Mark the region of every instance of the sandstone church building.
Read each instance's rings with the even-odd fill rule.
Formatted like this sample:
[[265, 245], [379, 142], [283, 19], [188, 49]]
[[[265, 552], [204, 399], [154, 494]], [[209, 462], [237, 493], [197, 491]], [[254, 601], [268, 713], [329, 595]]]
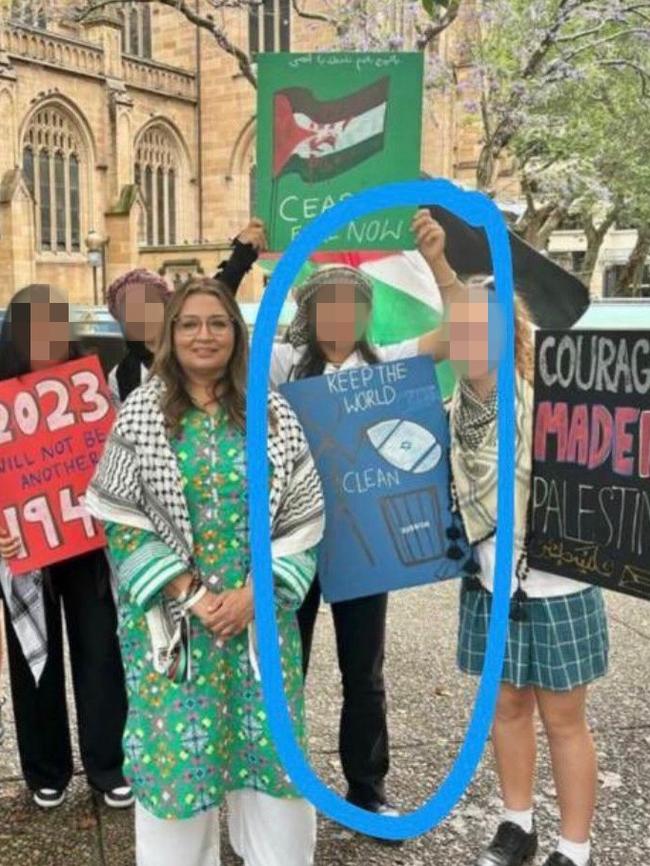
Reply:
[[[104, 6], [81, 23], [48, 13], [47, 0], [5, 0], [0, 25], [0, 275], [0, 308], [19, 287], [36, 281], [66, 288], [72, 303], [102, 303], [102, 290], [119, 274], [138, 265], [160, 272], [174, 284], [191, 273], [212, 273], [231, 237], [254, 210], [255, 162], [255, 90], [208, 32], [199, 30], [173, 9], [154, 2]], [[261, 8], [221, 12], [229, 38], [246, 52], [323, 49], [334, 44], [326, 26], [296, 16], [290, 0], [265, 0]], [[426, 108], [422, 166], [426, 171], [461, 180], [472, 178], [476, 155], [475, 137], [467, 134], [451, 98], [441, 98], [434, 113]], [[248, 279], [242, 298], [252, 299], [259, 291], [259, 279]], [[444, 33], [429, 50], [449, 52], [451, 37]], [[90, 249], [101, 249], [103, 258], [94, 275], [89, 258]]]

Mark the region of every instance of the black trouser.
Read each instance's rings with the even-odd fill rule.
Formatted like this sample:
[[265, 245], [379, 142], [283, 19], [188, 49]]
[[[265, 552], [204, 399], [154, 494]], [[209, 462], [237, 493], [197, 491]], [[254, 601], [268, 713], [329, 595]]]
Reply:
[[95, 552], [52, 566], [46, 574], [44, 594], [48, 647], [47, 661], [37, 687], [12, 626], [6, 616], [8, 655], [18, 746], [24, 778], [30, 789], [48, 788], [64, 790], [71, 779], [73, 766], [65, 688], [61, 605], [65, 616], [78, 724], [80, 754], [88, 780], [93, 787], [104, 792], [125, 784], [122, 772], [123, 756], [121, 742], [127, 710], [124, 676], [116, 630], [116, 613], [109, 582], [108, 567], [103, 552]]
[[[363, 808], [373, 802], [386, 803], [384, 780], [389, 768], [389, 752], [386, 716], [386, 699], [383, 673], [387, 595], [384, 594], [331, 604], [336, 635], [339, 666], [342, 675], [343, 699], [339, 736], [339, 750], [343, 771], [348, 784], [348, 800]], [[298, 614], [303, 650], [303, 667], [306, 676], [310, 657], [315, 623], [320, 601], [320, 585], [317, 575]]]

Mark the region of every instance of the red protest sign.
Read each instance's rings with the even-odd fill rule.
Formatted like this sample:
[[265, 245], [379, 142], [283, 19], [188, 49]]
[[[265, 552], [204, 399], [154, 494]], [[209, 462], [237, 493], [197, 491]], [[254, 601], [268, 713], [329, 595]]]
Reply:
[[0, 383], [0, 522], [12, 537], [21, 539], [22, 550], [9, 564], [13, 574], [17, 575], [105, 546], [105, 535], [83, 507], [84, 495], [115, 417], [108, 388], [97, 357], [92, 356]]

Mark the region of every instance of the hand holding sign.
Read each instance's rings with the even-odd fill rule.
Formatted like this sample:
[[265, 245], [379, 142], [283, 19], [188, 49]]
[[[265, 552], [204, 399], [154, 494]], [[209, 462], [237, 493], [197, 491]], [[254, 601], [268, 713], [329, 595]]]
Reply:
[[266, 229], [263, 221], [254, 217], [245, 228], [237, 236], [236, 240], [243, 244], [250, 244], [259, 253], [267, 249]]
[[414, 234], [418, 249], [429, 265], [435, 265], [445, 253], [446, 239], [446, 234], [440, 223], [436, 221], [428, 210], [419, 210], [412, 221], [411, 227]]
[[21, 549], [21, 542], [19, 538], [13, 538], [7, 533], [1, 530], [0, 531], [0, 557], [3, 559], [8, 560], [18, 555]]
[[108, 390], [97, 358], [90, 357], [0, 383], [0, 480], [0, 523], [4, 524], [0, 538], [0, 555], [9, 560], [12, 572], [17, 575], [104, 546], [104, 534], [83, 507], [83, 496], [114, 418]]

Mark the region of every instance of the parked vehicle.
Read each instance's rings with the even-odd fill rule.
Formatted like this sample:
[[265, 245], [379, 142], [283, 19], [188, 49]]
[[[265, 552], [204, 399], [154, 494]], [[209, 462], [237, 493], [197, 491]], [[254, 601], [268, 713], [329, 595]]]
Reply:
[[646, 329], [650, 331], [650, 298], [599, 298], [593, 300], [586, 311], [573, 327], [579, 329], [594, 329], [631, 330]]

